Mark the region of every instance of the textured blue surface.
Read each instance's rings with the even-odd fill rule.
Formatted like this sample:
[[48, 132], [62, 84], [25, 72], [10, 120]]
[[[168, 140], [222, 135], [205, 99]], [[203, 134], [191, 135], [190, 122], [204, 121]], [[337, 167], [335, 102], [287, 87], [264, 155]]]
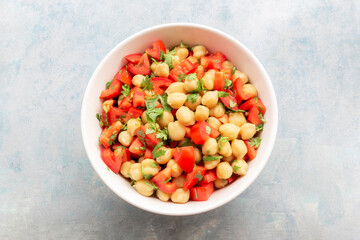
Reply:
[[[106, 239], [162, 239], [169, 237], [181, 239], [360, 239], [360, 83], [360, 1], [316, 1], [214, 1], [131, 1], [103, 2], [93, 1], [0, 1], [0, 8], [0, 239], [93, 239], [97, 238]], [[225, 206], [204, 214], [185, 217], [166, 217], [145, 212], [122, 201], [103, 184], [90, 165], [83, 147], [80, 131], [80, 108], [85, 87], [99, 61], [118, 43], [133, 33], [150, 26], [170, 22], [193, 22], [208, 25], [229, 33], [249, 47], [262, 62], [273, 82], [279, 104], [279, 124], [278, 137], [271, 157], [262, 174], [246, 192]]]

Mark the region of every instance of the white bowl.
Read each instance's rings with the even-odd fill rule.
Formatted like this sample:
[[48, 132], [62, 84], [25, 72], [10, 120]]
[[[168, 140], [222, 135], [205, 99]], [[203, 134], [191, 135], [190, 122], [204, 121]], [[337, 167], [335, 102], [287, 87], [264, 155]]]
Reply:
[[[247, 188], [251, 185], [263, 169], [270, 155], [275, 141], [278, 122], [278, 114], [276, 98], [271, 81], [263, 67], [256, 57], [240, 42], [229, 35], [220, 31], [203, 25], [184, 23], [174, 23], [155, 26], [141, 31], [127, 38], [110, 51], [97, 67], [89, 82], [83, 99], [81, 117], [81, 126], [83, 142], [90, 161], [94, 169], [107, 186], [120, 197], [132, 205], [151, 212], [166, 215], [189, 215], [201, 213], [217, 208], [237, 197]], [[145, 197], [136, 192], [134, 188], [121, 176], [109, 171], [100, 156], [100, 148], [98, 138], [101, 132], [98, 121], [95, 117], [96, 113], [100, 113], [102, 108], [99, 96], [107, 81], [111, 80], [116, 72], [125, 64], [124, 56], [131, 53], [143, 52], [146, 48], [151, 47], [152, 42], [158, 39], [162, 40], [167, 48], [177, 45], [181, 40], [188, 45], [204, 44], [210, 52], [219, 51], [223, 52], [232, 63], [240, 70], [248, 75], [251, 83], [256, 86], [258, 93], [267, 109], [265, 116], [266, 123], [261, 134], [262, 142], [255, 159], [250, 162], [247, 175], [220, 190], [215, 191], [207, 201], [203, 202], [191, 201], [185, 204], [177, 204], [170, 202], [163, 202], [154, 197]]]

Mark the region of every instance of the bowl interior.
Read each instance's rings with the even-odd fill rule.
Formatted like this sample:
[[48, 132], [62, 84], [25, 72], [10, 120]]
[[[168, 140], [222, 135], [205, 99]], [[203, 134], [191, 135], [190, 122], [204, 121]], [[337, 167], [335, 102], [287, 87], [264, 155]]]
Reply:
[[[151, 212], [168, 215], [189, 215], [207, 211], [227, 203], [246, 189], [257, 177], [265, 165], [270, 155], [275, 140], [277, 128], [277, 108], [275, 96], [271, 82], [261, 64], [249, 50], [229, 35], [208, 27], [192, 24], [168, 24], [153, 27], [142, 31], [130, 37], [115, 47], [99, 64], [88, 85], [83, 100], [81, 123], [83, 139], [86, 151], [92, 165], [106, 185], [124, 200], [138, 207]], [[95, 116], [102, 108], [99, 96], [105, 85], [125, 63], [123, 56], [131, 53], [142, 52], [158, 39], [162, 39], [168, 49], [179, 44], [180, 40], [189, 45], [204, 44], [210, 52], [222, 51], [233, 64], [240, 70], [248, 74], [250, 81], [258, 90], [259, 95], [267, 108], [265, 118], [267, 122], [261, 135], [262, 143], [254, 160], [250, 162], [247, 175], [239, 179], [230, 185], [214, 193], [207, 202], [189, 202], [185, 204], [175, 204], [171, 202], [162, 202], [156, 198], [144, 197], [137, 193], [124, 178], [109, 171], [100, 157], [100, 147], [98, 141], [101, 129]]]

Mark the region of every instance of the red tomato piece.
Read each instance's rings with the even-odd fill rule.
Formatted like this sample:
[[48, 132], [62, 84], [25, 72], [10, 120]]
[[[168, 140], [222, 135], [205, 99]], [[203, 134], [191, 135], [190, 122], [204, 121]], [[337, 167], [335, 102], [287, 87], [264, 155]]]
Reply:
[[172, 80], [177, 81], [178, 76], [181, 74], [188, 74], [194, 72], [196, 69], [195, 65], [188, 59], [185, 59], [173, 68], [170, 72], [169, 76]]
[[150, 66], [150, 62], [147, 53], [144, 53], [140, 59], [139, 63], [138, 64], [128, 63], [127, 66], [128, 72], [129, 70], [132, 74], [137, 75], [137, 74], [148, 75], [151, 73]]
[[114, 79], [111, 83], [108, 89], [103, 90], [101, 93], [99, 98], [102, 99], [107, 98], [114, 98], [120, 95], [121, 93], [122, 87], [122, 83], [118, 80]]
[[172, 150], [174, 159], [177, 163], [184, 171], [188, 173], [192, 171], [194, 167], [195, 161], [195, 155], [193, 146], [187, 146], [185, 147], [180, 147], [175, 149], [175, 151], [173, 151]]
[[214, 77], [214, 90], [222, 91], [224, 90], [223, 88], [225, 84], [225, 76], [223, 72], [215, 72]]
[[157, 60], [160, 60], [161, 51], [163, 51], [164, 54], [166, 54], [166, 49], [163, 42], [160, 40], [158, 40], [152, 44], [153, 48], [151, 49], [147, 49], [146, 51], [149, 55]]
[[126, 110], [124, 111], [128, 111], [130, 108], [131, 106], [132, 108], [132, 104], [131, 99], [129, 94], [128, 96], [127, 96], [121, 100], [121, 101], [119, 105], [120, 108]]
[[118, 157], [118, 153], [114, 154], [110, 148], [102, 148], [101, 151], [101, 157], [102, 159], [109, 169], [110, 169], [116, 174], [118, 174], [122, 163], [122, 159]]
[[153, 84], [153, 90], [156, 94], [161, 95], [163, 94], [164, 90], [166, 90], [174, 81], [164, 77], [155, 77], [150, 79]]
[[254, 146], [250, 146], [249, 143], [248, 139], [247, 141], [246, 139], [244, 142], [247, 148], [247, 152], [246, 156], [247, 156], [249, 160], [253, 160], [256, 156], [257, 155], [257, 151]]
[[144, 148], [144, 144], [142, 143], [138, 137], [136, 137], [133, 141], [129, 147], [129, 151], [131, 155], [135, 157], [139, 157], [143, 156], [145, 152]]
[[258, 108], [255, 105], [251, 107], [248, 113], [247, 120], [256, 125], [258, 125], [262, 123], [262, 121], [261, 121], [259, 116], [260, 112]]
[[171, 168], [167, 167], [155, 175], [151, 180], [158, 188], [160, 190], [167, 193], [172, 193], [176, 191], [176, 187], [175, 183], [170, 182], [166, 182], [171, 176]]
[[107, 114], [108, 118], [108, 123], [111, 125], [115, 123], [117, 121], [122, 121], [122, 119], [126, 118], [127, 113], [126, 112], [125, 110], [112, 106], [111, 105], [110, 109]]
[[102, 143], [105, 148], [109, 148], [109, 146], [113, 145], [114, 140], [115, 141], [120, 130], [122, 125], [119, 121], [117, 121], [109, 127], [104, 129], [99, 138], [100, 142]]
[[190, 56], [186, 59], [190, 60], [193, 65], [197, 68], [199, 66], [199, 62], [198, 59], [192, 56]]
[[230, 109], [237, 110], [238, 110], [238, 106], [237, 101], [235, 97], [231, 95], [230, 95], [226, 97], [220, 97], [220, 99], [225, 106]]
[[136, 118], [140, 117], [143, 111], [143, 110], [132, 107], [128, 110], [128, 112], [126, 118], [125, 117], [124, 122], [126, 122], [130, 119], [132, 118]]
[[214, 187], [212, 182], [209, 183], [203, 186], [195, 187], [191, 188], [190, 191], [190, 199], [194, 201], [207, 201], [213, 192], [214, 191]]
[[153, 159], [152, 150], [151, 150], [148, 148], [146, 148], [144, 156], [145, 159]]
[[216, 138], [216, 137], [220, 135], [220, 134], [217, 130], [212, 127], [208, 123], [204, 121], [200, 121], [191, 127], [191, 137], [192, 141], [196, 144], [202, 144], [210, 137]]
[[217, 52], [213, 55], [207, 56], [202, 57], [201, 60], [201, 65], [205, 66], [207, 68], [212, 69], [216, 69], [220, 70], [222, 67], [222, 63], [226, 60], [226, 56], [222, 53], [221, 52]]
[[135, 108], [140, 107], [145, 107], [145, 93], [142, 91], [137, 91], [133, 93], [133, 105]]
[[235, 174], [233, 174], [228, 180], [227, 178], [229, 185], [231, 183], [237, 179], [239, 175]]
[[122, 67], [120, 71], [117, 73], [116, 74], [114, 77], [115, 80], [118, 80], [124, 84], [129, 84], [127, 85], [131, 84], [131, 80], [132, 80], [130, 73], [127, 71], [126, 67]]
[[121, 149], [121, 154], [122, 162], [130, 161], [130, 154], [129, 150], [119, 143], [117, 143], [113, 145], [112, 148], [114, 150], [114, 154], [115, 154], [115, 150], [119, 149], [120, 147]]
[[227, 79], [231, 80], [232, 78], [232, 69], [230, 68], [226, 68], [219, 70], [224, 73], [226, 79]]
[[261, 100], [261, 99], [256, 97], [248, 100], [242, 104], [240, 105], [239, 109], [244, 110], [248, 110], [253, 106], [255, 105], [258, 108], [262, 115], [264, 115], [266, 111], [266, 107], [265, 106]]
[[246, 93], [243, 92], [243, 86], [244, 84], [242, 80], [240, 79], [242, 78], [237, 78], [234, 83], [233, 88], [236, 92], [236, 99], [240, 101], [249, 99], [250, 97], [250, 95]]
[[207, 170], [207, 171], [201, 181], [198, 182], [198, 185], [201, 186], [205, 185], [216, 180], [217, 179], [216, 170], [214, 169], [210, 169], [212, 170]]
[[205, 174], [207, 169], [205, 167], [199, 166], [193, 167], [193, 170], [189, 173], [186, 176], [184, 183], [183, 189], [186, 190], [192, 188], [197, 182], [201, 181], [201, 180]]
[[201, 65], [199, 65], [196, 70], [195, 72], [197, 76], [198, 79], [202, 79], [204, 75], [205, 69], [205, 67]]
[[138, 64], [141, 58], [142, 54], [140, 53], [136, 53], [134, 54], [130, 54], [125, 56], [124, 58], [130, 62], [136, 64]]
[[146, 127], [144, 126], [140, 126], [136, 131], [136, 135], [145, 143], [148, 148], [153, 149], [159, 142], [160, 144], [160, 140], [156, 138], [156, 135], [154, 133], [146, 134]]
[[186, 134], [184, 135], [188, 138], [191, 138], [191, 128], [189, 127], [185, 127]]

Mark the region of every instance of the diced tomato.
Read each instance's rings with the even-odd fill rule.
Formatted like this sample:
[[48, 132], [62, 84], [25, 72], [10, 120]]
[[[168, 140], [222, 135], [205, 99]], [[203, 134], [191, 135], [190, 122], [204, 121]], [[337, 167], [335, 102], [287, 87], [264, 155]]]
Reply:
[[166, 182], [171, 176], [171, 172], [172, 172], [171, 168], [168, 167], [166, 168], [155, 175], [151, 180], [158, 188], [160, 190], [167, 193], [172, 193], [176, 191], [176, 187], [175, 183], [170, 182]]
[[216, 180], [217, 179], [216, 170], [214, 169], [210, 170], [207, 170], [207, 171], [201, 181], [198, 182], [198, 185], [201, 186], [205, 185]]
[[120, 148], [122, 152], [121, 153], [121, 158], [122, 162], [130, 161], [130, 153], [128, 149], [129, 148], [126, 148], [119, 143], [117, 143], [113, 145], [112, 148], [114, 151], [115, 156], [116, 156], [115, 152]]
[[249, 110], [252, 106], [256, 105], [259, 110], [260, 111], [262, 115], [264, 115], [266, 111], [266, 107], [265, 106], [261, 100], [261, 99], [256, 97], [248, 100], [242, 104], [241, 105], [239, 108], [239, 109], [244, 110]]
[[150, 79], [153, 84], [153, 90], [156, 94], [161, 95], [163, 94], [164, 90], [166, 90], [174, 81], [164, 77], [155, 77]]
[[124, 58], [130, 62], [136, 64], [138, 64], [142, 55], [141, 53], [136, 53], [134, 54], [130, 54], [125, 56]]
[[175, 81], [177, 81], [178, 76], [181, 74], [188, 74], [193, 72], [196, 70], [196, 66], [188, 59], [185, 59], [177, 65], [171, 70], [170, 71], [169, 77]]
[[117, 121], [109, 127], [104, 129], [99, 138], [100, 142], [102, 143], [105, 148], [109, 148], [109, 146], [111, 146], [117, 137], [122, 125], [119, 121]]
[[193, 65], [197, 68], [199, 66], [199, 62], [198, 59], [192, 56], [188, 56], [190, 57], [186, 58], [190, 60], [192, 64], [195, 64]]
[[143, 111], [143, 110], [132, 107], [128, 110], [128, 112], [126, 118], [125, 117], [124, 122], [126, 122], [130, 119], [132, 118], [136, 118], [140, 117]]
[[223, 114], [221, 117], [217, 118], [221, 123], [226, 124], [224, 123], [229, 123], [228, 116], [227, 114]]
[[155, 137], [157, 136], [153, 133], [146, 134], [146, 127], [144, 126], [142, 126], [137, 129], [136, 134], [141, 140], [142, 138], [148, 148], [153, 149], [159, 142], [160, 144], [160, 140]]
[[149, 55], [157, 60], [160, 60], [161, 51], [163, 51], [164, 54], [166, 54], [166, 49], [163, 42], [160, 40], [157, 41], [152, 44], [153, 48], [151, 49], [147, 49], [146, 51]]
[[201, 181], [201, 180], [205, 174], [207, 169], [205, 167], [199, 166], [194, 167], [193, 165], [192, 171], [187, 174], [185, 179], [183, 189], [186, 190], [192, 188], [197, 182]]
[[260, 112], [258, 108], [255, 105], [251, 107], [248, 113], [247, 120], [256, 125], [258, 125], [262, 123], [262, 121], [261, 121], [259, 116]]
[[247, 155], [249, 160], [253, 160], [256, 156], [257, 155], [257, 151], [254, 146], [250, 146], [249, 143], [248, 139], [247, 141], [246, 139], [244, 142], [247, 148], [247, 152], [246, 156]]
[[198, 79], [202, 79], [204, 75], [205, 69], [205, 67], [201, 65], [199, 65], [196, 70], [195, 72], [197, 76]]
[[115, 123], [117, 121], [122, 121], [122, 119], [126, 118], [127, 113], [126, 112], [125, 110], [112, 106], [111, 105], [110, 109], [107, 114], [108, 118], [108, 123], [111, 125]]
[[224, 90], [223, 88], [225, 84], [225, 76], [223, 72], [215, 72], [214, 77], [214, 90], [222, 91]]
[[201, 65], [205, 66], [207, 68], [212, 69], [216, 69], [220, 70], [222, 67], [222, 63], [226, 60], [226, 56], [222, 53], [221, 52], [217, 52], [213, 55], [207, 56], [202, 57], [201, 60]]
[[186, 131], [185, 135], [187, 138], [191, 138], [191, 128], [189, 127], [185, 127], [185, 133]]
[[151, 73], [150, 66], [150, 62], [147, 53], [144, 53], [140, 59], [139, 63], [138, 64], [128, 63], [127, 66], [128, 72], [129, 70], [132, 74], [137, 75], [137, 74], [148, 75]]
[[111, 107], [112, 107], [115, 102], [113, 99], [109, 99], [111, 100], [107, 100], [103, 102], [102, 106], [104, 111], [107, 113], [109, 112]]
[[195, 162], [195, 155], [193, 146], [185, 146], [187, 147], [182, 147], [176, 148], [172, 151], [174, 159], [181, 168], [187, 173], [192, 172]]
[[226, 68], [219, 70], [224, 73], [225, 77], [225, 79], [230, 79], [228, 80], [232, 79], [232, 69], [230, 68]]
[[152, 159], [153, 157], [152, 152], [153, 151], [148, 148], [146, 148], [144, 158], [147, 159]]
[[129, 84], [127, 85], [131, 84], [131, 80], [132, 80], [130, 73], [127, 71], [126, 67], [122, 67], [120, 71], [117, 73], [116, 74], [114, 77], [115, 80], [119, 80], [120, 81], [124, 84]]
[[129, 148], [129, 151], [131, 155], [135, 157], [139, 157], [143, 156], [145, 152], [144, 148], [144, 144], [142, 143], [138, 137], [136, 137], [131, 144]]
[[209, 183], [203, 186], [195, 187], [191, 188], [190, 191], [190, 199], [194, 201], [207, 201], [213, 192], [214, 191], [214, 187], [212, 182]]
[[130, 101], [131, 99], [129, 94], [128, 96], [127, 96], [121, 100], [120, 104], [119, 105], [120, 108], [126, 110], [124, 111], [128, 111], [130, 108], [131, 106], [132, 108], [132, 102]]
[[108, 89], [103, 90], [101, 93], [99, 98], [102, 99], [107, 98], [114, 98], [120, 95], [121, 93], [122, 87], [122, 83], [118, 80], [114, 79], [111, 83]]
[[113, 151], [109, 148], [101, 148], [101, 157], [102, 159], [109, 169], [110, 169], [116, 174], [118, 174], [119, 173], [122, 162], [122, 159], [118, 157], [118, 154], [115, 155]]
[[124, 147], [119, 143], [115, 143], [117, 144], [112, 145], [112, 149], [115, 150], [120, 147]]
[[135, 108], [140, 107], [145, 107], [145, 93], [142, 91], [138, 91], [133, 93], [133, 105]]
[[226, 97], [220, 97], [220, 99], [225, 106], [230, 109], [237, 110], [238, 110], [238, 106], [236, 98], [233, 96], [230, 95]]
[[234, 83], [233, 88], [236, 92], [236, 99], [240, 101], [249, 99], [250, 97], [250, 95], [246, 93], [244, 93], [243, 88], [244, 83], [243, 82], [240, 78], [237, 78]]
[[191, 127], [191, 138], [195, 144], [202, 144], [210, 137], [216, 138], [216, 137], [220, 135], [220, 134], [217, 130], [212, 127], [208, 123], [204, 121], [200, 121]]
[[136, 86], [134, 86], [130, 91], [130, 96], [132, 92], [133, 93], [137, 91], [142, 91], [142, 89], [140, 87]]
[[235, 174], [233, 174], [228, 180], [227, 178], [229, 185], [231, 183], [237, 179], [239, 175]]

